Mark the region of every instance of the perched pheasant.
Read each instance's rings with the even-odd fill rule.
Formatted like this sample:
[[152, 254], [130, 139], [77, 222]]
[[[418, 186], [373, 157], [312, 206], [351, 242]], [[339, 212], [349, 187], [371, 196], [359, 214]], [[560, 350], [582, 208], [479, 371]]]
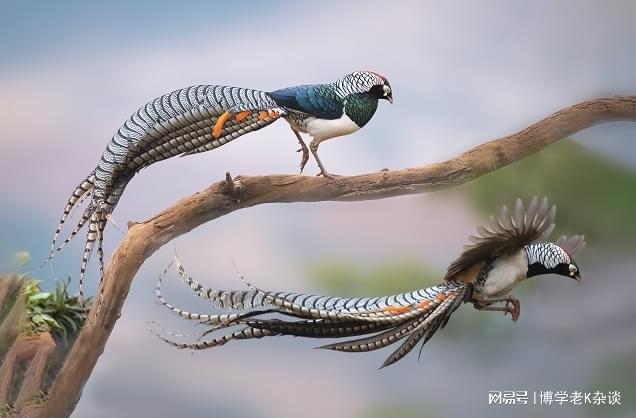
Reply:
[[[169, 304], [160, 293], [161, 275], [158, 281], [155, 291], [162, 304], [184, 318], [201, 321], [211, 327], [194, 343], [178, 343], [158, 334], [161, 339], [179, 348], [203, 349], [222, 345], [232, 340], [258, 338], [267, 336], [288, 335], [316, 338], [348, 337], [361, 335], [365, 337], [320, 347], [344, 352], [364, 352], [382, 348], [402, 340], [406, 340], [387, 359], [381, 367], [390, 365], [404, 357], [422, 339], [424, 345], [439, 328], [443, 328], [454, 311], [464, 302], [471, 302], [476, 309], [498, 311], [510, 314], [513, 321], [519, 319], [520, 303], [509, 293], [516, 285], [532, 277], [547, 274], [556, 274], [580, 280], [579, 268], [571, 257], [585, 246], [584, 236], [561, 237], [555, 244], [545, 240], [554, 227], [555, 207], [549, 207], [546, 199], [533, 198], [526, 209], [521, 200], [517, 201], [515, 211], [511, 215], [505, 205], [498, 220], [492, 217], [490, 226], [478, 228], [479, 235], [471, 237], [473, 244], [467, 246], [458, 259], [451, 264], [441, 284], [407, 293], [381, 297], [345, 298], [283, 292], [263, 291], [247, 283], [251, 291], [223, 291], [207, 288], [190, 277], [176, 259], [177, 270], [185, 283], [200, 297], [211, 302], [212, 306], [238, 312], [223, 314], [197, 314], [184, 311]], [[236, 331], [208, 340], [201, 340], [205, 335], [229, 327], [240, 327]], [[272, 313], [280, 314], [284, 318], [270, 318]]]
[[[107, 220], [117, 204], [128, 183], [138, 171], [154, 163], [171, 157], [195, 154], [218, 148], [240, 136], [268, 125], [282, 117], [290, 124], [301, 146], [303, 154], [300, 166], [302, 171], [308, 159], [308, 149], [298, 132], [308, 133], [312, 138], [310, 148], [324, 176], [330, 176], [318, 156], [319, 143], [327, 139], [352, 133], [364, 126], [376, 111], [379, 98], [392, 102], [392, 90], [386, 78], [371, 71], [361, 71], [346, 75], [331, 84], [303, 85], [270, 92], [266, 92], [243, 88], [207, 85], [192, 86], [158, 97], [135, 112], [116, 133], [106, 148], [97, 166], [75, 189], [68, 199], [54, 236], [50, 254], [44, 265], [72, 239], [88, 222], [88, 229], [80, 273], [80, 294], [83, 300], [83, 277], [94, 246], [97, 241], [101, 273], [103, 277], [103, 234]], [[56, 248], [57, 239], [72, 209], [87, 198], [91, 198], [79, 221], [61, 245]]]

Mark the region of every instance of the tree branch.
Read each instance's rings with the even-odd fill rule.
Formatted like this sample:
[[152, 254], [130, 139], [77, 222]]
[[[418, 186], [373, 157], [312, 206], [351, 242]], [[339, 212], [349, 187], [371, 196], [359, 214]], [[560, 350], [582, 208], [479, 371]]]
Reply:
[[584, 102], [561, 110], [517, 133], [485, 143], [449, 160], [420, 167], [331, 179], [294, 175], [275, 175], [232, 178], [228, 176], [224, 181], [213, 184], [203, 191], [182, 199], [143, 223], [130, 223], [128, 231], [113, 255], [104, 275], [103, 296], [100, 312], [96, 312], [97, 302], [93, 306], [89, 318], [51, 389], [47, 404], [41, 411], [41, 417], [62, 417], [70, 414], [79, 398], [82, 389], [103, 350], [120, 312], [132, 281], [142, 263], [164, 244], [202, 224], [237, 210], [265, 203], [313, 202], [320, 201], [358, 201], [434, 191], [462, 184], [526, 157], [565, 137], [597, 124], [618, 120], [636, 121], [636, 96], [618, 96]]

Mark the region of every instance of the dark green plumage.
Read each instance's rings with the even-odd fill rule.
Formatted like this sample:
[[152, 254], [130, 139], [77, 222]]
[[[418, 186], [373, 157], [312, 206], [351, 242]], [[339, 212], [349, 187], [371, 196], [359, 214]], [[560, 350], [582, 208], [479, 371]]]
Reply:
[[355, 93], [357, 94], [352, 94], [347, 98], [344, 111], [348, 117], [356, 123], [360, 127], [362, 127], [368, 123], [374, 114], [378, 106], [378, 99], [367, 93]]
[[369, 122], [378, 107], [378, 98], [373, 96], [370, 92], [349, 94], [343, 100], [337, 95], [335, 87], [330, 84], [319, 84], [317, 85], [304, 85], [287, 88], [271, 92], [270, 95], [278, 105], [310, 115], [317, 118], [331, 120], [340, 118], [344, 113], [360, 127]]

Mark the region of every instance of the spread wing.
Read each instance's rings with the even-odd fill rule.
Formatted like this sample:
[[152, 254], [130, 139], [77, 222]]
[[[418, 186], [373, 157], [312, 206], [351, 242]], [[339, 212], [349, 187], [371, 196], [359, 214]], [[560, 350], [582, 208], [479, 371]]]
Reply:
[[328, 85], [303, 85], [286, 88], [269, 93], [269, 95], [279, 106], [305, 113], [323, 119], [337, 119], [341, 117], [343, 113], [343, 103], [336, 94], [332, 87]]
[[537, 197], [533, 197], [526, 209], [521, 199], [517, 199], [514, 212], [510, 212], [507, 207], [503, 206], [499, 220], [491, 215], [490, 222], [487, 226], [481, 226], [477, 228], [478, 234], [470, 237], [472, 244], [467, 245], [461, 255], [449, 266], [444, 279], [448, 280], [463, 272], [472, 268], [477, 264], [502, 255], [513, 253], [531, 242], [547, 237], [553, 231], [556, 206], [549, 206], [547, 198], [543, 198], [540, 203]]
[[568, 253], [572, 257], [576, 255], [584, 248], [586, 244], [584, 235], [574, 235], [569, 237], [565, 236], [560, 236], [556, 243], [556, 244]]

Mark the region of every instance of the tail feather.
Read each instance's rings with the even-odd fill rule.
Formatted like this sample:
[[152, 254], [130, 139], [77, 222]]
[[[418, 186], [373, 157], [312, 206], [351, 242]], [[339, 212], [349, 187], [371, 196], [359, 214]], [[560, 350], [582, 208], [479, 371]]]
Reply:
[[[87, 238], [84, 248], [80, 273], [80, 297], [84, 301], [84, 277], [91, 254], [96, 244], [100, 265], [100, 288], [104, 273], [103, 234], [107, 220], [106, 216], [112, 212], [130, 179], [141, 169], [162, 160], [179, 155], [202, 152], [218, 147], [247, 133], [271, 124], [285, 113], [266, 92], [242, 88], [208, 85], [200, 85], [177, 90], [152, 100], [129, 117], [115, 134], [105, 150], [96, 168], [76, 188], [68, 199], [53, 238], [49, 255], [40, 268], [45, 265], [88, 224]], [[59, 236], [73, 209], [85, 198], [92, 194], [92, 202], [79, 221], [61, 245], [57, 246]]]
[[85, 211], [81, 219], [73, 230], [60, 246], [56, 248], [56, 244], [63, 227], [67, 219], [74, 208], [83, 202], [84, 199], [91, 194], [94, 187], [95, 176], [93, 171], [76, 187], [71, 195], [68, 199], [57, 227], [52, 241], [51, 248], [48, 258], [41, 264], [40, 268], [44, 267], [62, 248], [76, 236], [78, 232], [83, 226], [88, 219], [87, 216], [91, 216], [89, 208]]
[[90, 198], [92, 196], [93, 190], [92, 188], [91, 190], [89, 190], [85, 193], [83, 195], [76, 204], [74, 208], [72, 210], [70, 214], [71, 218], [72, 217], [76, 209], [82, 205], [86, 199]]
[[104, 273], [104, 257], [103, 244], [104, 232], [107, 220], [107, 217], [104, 217], [99, 220], [97, 232], [98, 232], [98, 246], [97, 248], [99, 264], [100, 280], [99, 285], [100, 289], [103, 281]]
[[380, 333], [374, 336], [326, 345], [318, 348], [325, 349], [329, 349], [337, 351], [352, 352], [364, 352], [371, 351], [383, 348], [396, 342], [408, 335], [420, 324], [424, 321], [426, 317], [419, 317], [410, 320], [396, 327], [392, 327], [388, 330]]
[[96, 299], [98, 312], [101, 307], [103, 292], [104, 266], [103, 236], [108, 217], [108, 215], [104, 216], [100, 216], [97, 227], [97, 249], [99, 269], [99, 275], [100, 279], [98, 284], [99, 294]]
[[410, 334], [408, 339], [386, 359], [380, 368], [386, 367], [400, 360], [414, 348], [421, 339], [422, 341], [422, 348], [435, 333], [439, 328], [444, 326], [452, 314], [459, 306], [462, 302], [466, 289], [465, 287], [447, 293], [447, 298], [432, 312], [428, 318], [424, 321]]
[[288, 335], [300, 337], [321, 338], [334, 338], [368, 334], [375, 331], [381, 331], [387, 328], [388, 324], [364, 322], [362, 321], [338, 322], [334, 322], [318, 320], [304, 320], [292, 322], [275, 319], [270, 320], [247, 320], [244, 323], [253, 328], [264, 329], [277, 332], [283, 335]]
[[84, 277], [90, 257], [99, 233], [98, 230], [100, 226], [100, 220], [104, 213], [99, 210], [96, 210], [91, 213], [86, 239], [85, 245], [82, 257], [82, 260], [80, 268], [79, 287], [79, 299], [81, 304], [85, 307], [84, 286]]
[[409, 336], [385, 361], [380, 368], [387, 367], [401, 359], [408, 354], [424, 336], [424, 343], [426, 343], [438, 328], [441, 321], [438, 317], [433, 315], [421, 323]]
[[[156, 162], [179, 155], [186, 155], [202, 152], [222, 146], [240, 136], [268, 125], [277, 119], [281, 110], [273, 99], [265, 92], [251, 89], [223, 86], [210, 85], [206, 86], [193, 86], [172, 92], [154, 99], [141, 108], [128, 119], [113, 138], [116, 146], [111, 147], [109, 160], [122, 162], [122, 170], [135, 172]], [[265, 117], [258, 114], [260, 110], [273, 112]], [[240, 113], [247, 110], [256, 111], [246, 117]], [[220, 118], [222, 122], [214, 129]]]
[[280, 335], [272, 331], [257, 329], [247, 326], [236, 331], [210, 340], [200, 341], [193, 343], [178, 343], [171, 340], [150, 329], [150, 331], [163, 341], [171, 345], [180, 349], [185, 349], [200, 350], [224, 345], [228, 342], [233, 340], [248, 339], [259, 339], [268, 336]]
[[[160, 284], [167, 268], [159, 278], [155, 291], [162, 305], [185, 318], [200, 320], [211, 327], [203, 333], [196, 342], [183, 344], [170, 341], [164, 337], [160, 338], [180, 348], [202, 349], [219, 346], [235, 339], [248, 339], [279, 335], [288, 335], [312, 338], [328, 338], [362, 336], [362, 338], [339, 342], [319, 347], [337, 351], [354, 352], [366, 352], [386, 347], [406, 338], [405, 342], [387, 359], [382, 367], [386, 367], [404, 357], [422, 338], [426, 343], [438, 329], [444, 326], [452, 314], [464, 300], [471, 286], [451, 280], [438, 285], [408, 293], [376, 298], [339, 298], [295, 293], [263, 291], [246, 282], [251, 291], [222, 291], [210, 289], [200, 284], [187, 274], [179, 261], [175, 258], [180, 278], [199, 296], [212, 302], [215, 307], [230, 310], [240, 308], [248, 311], [243, 313], [215, 315], [190, 313], [175, 307], [167, 302], [160, 293]], [[240, 325], [245, 327], [212, 340], [200, 341], [204, 337], [221, 329]], [[266, 314], [278, 314], [295, 319], [285, 319], [262, 317]], [[257, 304], [249, 301], [257, 294], [261, 295]], [[268, 309], [260, 310], [254, 309], [268, 304]]]
[[220, 123], [215, 125], [215, 130], [209, 139], [207, 132], [202, 136], [209, 141], [197, 147], [181, 154], [183, 156], [188, 156], [208, 151], [219, 147], [243, 135], [248, 132], [260, 129], [274, 122], [283, 115], [282, 110], [277, 109], [269, 113], [267, 117], [261, 117], [258, 111], [249, 116], [238, 121], [230, 119], [229, 121], [219, 120]]
[[352, 298], [330, 297], [299, 293], [266, 291], [253, 286], [239, 273], [239, 277], [251, 290], [246, 291], [232, 290], [219, 290], [206, 287], [191, 277], [185, 270], [179, 259], [175, 256], [174, 262], [178, 273], [184, 283], [193, 290], [198, 297], [211, 302], [212, 306], [224, 309], [241, 310], [246, 310], [258, 307], [274, 306], [280, 313], [306, 319], [310, 319], [396, 323], [419, 315], [432, 309], [440, 303], [439, 294], [460, 285], [455, 282], [449, 281], [439, 285], [411, 292], [389, 296], [370, 298]]
[[229, 291], [213, 289], [205, 286], [201, 284], [190, 276], [185, 270], [177, 256], [175, 254], [174, 261], [178, 275], [187, 286], [190, 287], [197, 297], [210, 302], [212, 306], [225, 309], [242, 310], [270, 305], [265, 298], [266, 293], [248, 284], [252, 289], [248, 291]]
[[166, 274], [172, 263], [171, 263], [158, 277], [155, 287], [155, 294], [161, 304], [168, 309], [185, 319], [203, 321], [207, 324], [216, 327], [229, 326], [239, 319], [243, 317], [241, 314], [225, 314], [219, 315], [195, 313], [186, 311], [174, 306], [165, 300], [161, 292], [161, 287], [162, 281]]
[[[38, 269], [41, 269], [49, 263], [55, 256], [58, 253], [70, 242], [71, 242], [79, 232], [84, 226], [89, 219], [93, 211], [92, 207], [88, 206], [85, 210], [75, 227], [73, 229], [60, 245], [56, 248], [52, 248], [51, 252], [45, 261], [41, 263]], [[56, 239], [54, 239], [53, 244], [55, 246]], [[56, 238], [58, 233], [56, 233]]]

